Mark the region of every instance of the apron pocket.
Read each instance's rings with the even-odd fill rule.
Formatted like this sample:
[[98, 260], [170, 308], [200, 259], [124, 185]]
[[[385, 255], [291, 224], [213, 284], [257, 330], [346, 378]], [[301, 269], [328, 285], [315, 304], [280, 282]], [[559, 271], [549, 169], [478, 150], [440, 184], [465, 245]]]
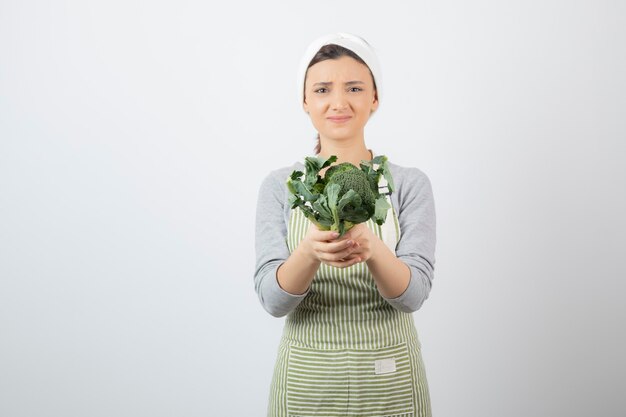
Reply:
[[413, 380], [407, 345], [402, 344], [371, 350], [342, 349], [322, 350], [290, 345], [286, 385], [287, 389], [287, 409], [290, 417], [303, 417], [322, 416], [326, 417], [350, 415], [354, 416], [373, 417], [399, 416], [408, 417], [414, 416]]

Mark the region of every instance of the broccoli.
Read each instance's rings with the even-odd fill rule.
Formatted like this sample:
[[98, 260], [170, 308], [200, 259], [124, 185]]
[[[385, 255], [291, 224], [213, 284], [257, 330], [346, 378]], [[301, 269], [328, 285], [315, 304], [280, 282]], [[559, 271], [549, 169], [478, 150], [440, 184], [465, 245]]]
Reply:
[[[371, 161], [361, 161], [360, 168], [346, 162], [331, 166], [338, 159], [334, 155], [328, 158], [318, 157], [305, 157], [306, 174], [300, 171], [294, 171], [287, 180], [287, 186], [290, 192], [289, 202], [292, 209], [299, 207], [308, 219], [312, 221], [320, 230], [331, 230], [338, 231], [341, 236], [356, 224], [364, 222], [372, 218], [380, 225], [384, 223], [387, 212], [390, 206], [386, 199], [385, 193], [379, 193], [378, 182], [382, 174], [388, 182], [387, 194], [392, 194], [394, 186], [387, 164], [387, 158], [382, 155], [376, 157]], [[329, 167], [323, 179], [319, 174], [320, 170]], [[374, 170], [374, 164], [379, 166]]]
[[374, 212], [376, 196], [372, 189], [367, 176], [365, 172], [348, 162], [329, 167], [325, 175], [326, 187], [332, 184], [338, 184], [341, 186], [338, 197], [340, 200], [349, 190], [353, 190], [361, 197], [361, 204], [366, 210], [371, 218]]
[[348, 162], [344, 162], [342, 163], [330, 166], [327, 170], [324, 176], [325, 181], [328, 182], [335, 173], [350, 171], [356, 168], [354, 165]]

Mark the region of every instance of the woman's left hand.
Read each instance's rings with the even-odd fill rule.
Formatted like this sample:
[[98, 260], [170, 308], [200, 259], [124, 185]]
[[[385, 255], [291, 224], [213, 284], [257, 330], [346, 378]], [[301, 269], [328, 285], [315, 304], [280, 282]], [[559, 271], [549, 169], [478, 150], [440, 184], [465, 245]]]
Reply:
[[345, 239], [350, 239], [355, 242], [356, 248], [346, 260], [352, 259], [358, 257], [361, 262], [367, 261], [372, 257], [374, 250], [376, 241], [378, 239], [368, 227], [365, 223], [359, 223], [351, 228], [342, 238]]

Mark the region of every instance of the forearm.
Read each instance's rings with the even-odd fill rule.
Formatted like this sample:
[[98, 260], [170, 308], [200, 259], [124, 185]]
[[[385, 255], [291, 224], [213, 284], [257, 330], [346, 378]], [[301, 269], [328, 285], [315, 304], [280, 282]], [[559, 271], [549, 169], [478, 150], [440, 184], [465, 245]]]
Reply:
[[320, 261], [306, 254], [302, 246], [298, 246], [291, 254], [288, 258], [278, 269], [276, 274], [278, 283], [283, 290], [292, 294], [304, 294], [308, 289], [320, 265]]
[[411, 276], [410, 270], [407, 264], [397, 258], [395, 254], [379, 239], [374, 239], [373, 246], [372, 255], [366, 262], [369, 269], [376, 283], [378, 289], [381, 295], [386, 298], [394, 298], [398, 297], [405, 292], [409, 285]]

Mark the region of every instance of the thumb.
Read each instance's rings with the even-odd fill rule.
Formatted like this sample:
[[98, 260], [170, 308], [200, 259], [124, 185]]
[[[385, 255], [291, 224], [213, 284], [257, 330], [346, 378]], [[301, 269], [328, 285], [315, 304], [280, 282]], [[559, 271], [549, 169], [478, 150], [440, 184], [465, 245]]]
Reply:
[[313, 240], [320, 241], [327, 241], [335, 239], [339, 236], [339, 233], [334, 231], [326, 231], [318, 229], [314, 224], [311, 224], [309, 228], [309, 232]]

